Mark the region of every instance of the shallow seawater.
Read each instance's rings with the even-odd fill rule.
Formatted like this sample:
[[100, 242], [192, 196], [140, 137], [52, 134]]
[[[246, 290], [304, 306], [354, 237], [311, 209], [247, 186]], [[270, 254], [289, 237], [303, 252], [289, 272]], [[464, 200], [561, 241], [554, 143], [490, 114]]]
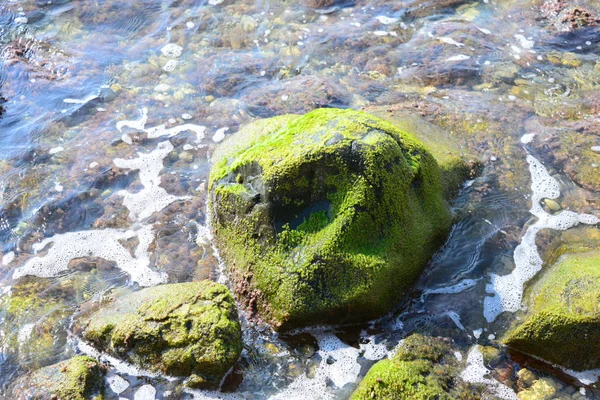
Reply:
[[[503, 313], [484, 312], [495, 292], [493, 277], [507, 275], [515, 268], [514, 252], [543, 210], [532, 213], [531, 157], [558, 182], [562, 207], [579, 214], [600, 215], [600, 156], [589, 149], [600, 144], [600, 30], [597, 26], [573, 27], [552, 17], [550, 0], [492, 1], [351, 1], [321, 9], [310, 8], [301, 1], [107, 0], [2, 0], [0, 8], [0, 224], [0, 391], [26, 371], [57, 362], [77, 353], [92, 351], [70, 334], [71, 318], [85, 302], [155, 284], [207, 279], [224, 280], [223, 267], [212, 246], [206, 218], [206, 186], [212, 153], [219, 142], [253, 119], [326, 107], [377, 108], [390, 114], [407, 113], [439, 126], [463, 146], [470, 148], [485, 162], [484, 174], [465, 186], [454, 203], [456, 222], [444, 247], [434, 256], [418, 283], [394, 313], [358, 327], [317, 327], [281, 335], [244, 319], [244, 353], [217, 393], [184, 391], [177, 380], [136, 371], [109, 359], [106, 398], [294, 398], [347, 398], [373, 363], [387, 356], [411, 331], [449, 337], [459, 345], [464, 359], [475, 344], [498, 346], [498, 339], [521, 313], [520, 306]], [[516, 364], [508, 358], [483, 381], [493, 394], [500, 379], [515, 390], [514, 379], [503, 377], [498, 371], [514, 370]], [[24, 313], [11, 313], [11, 301], [19, 291], [38, 293], [39, 304], [23, 305]], [[595, 399], [595, 390], [559, 373], [564, 392], [584, 394]], [[594, 1], [578, 1], [581, 6], [599, 10]], [[543, 239], [532, 244], [543, 253]]]

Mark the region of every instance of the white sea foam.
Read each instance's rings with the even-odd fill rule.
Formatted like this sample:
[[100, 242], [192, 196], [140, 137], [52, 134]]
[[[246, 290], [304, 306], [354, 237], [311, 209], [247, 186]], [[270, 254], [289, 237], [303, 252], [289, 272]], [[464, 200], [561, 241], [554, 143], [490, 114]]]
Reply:
[[562, 368], [564, 367], [559, 367], [566, 373], [571, 376], [575, 378], [580, 382], [585, 385], [591, 385], [597, 382], [600, 377], [600, 369], [589, 370], [583, 371], [575, 371], [570, 369]]
[[163, 168], [163, 160], [174, 148], [170, 141], [165, 141], [158, 144], [157, 148], [149, 154], [139, 153], [137, 158], [128, 160], [124, 159], [117, 159], [113, 160], [114, 164], [121, 168], [135, 170], [139, 170], [139, 177], [144, 189], [136, 193], [132, 193], [125, 190], [122, 190], [116, 193], [123, 197], [123, 203], [130, 212], [130, 217], [134, 220], [142, 220], [163, 209], [175, 201], [180, 200], [188, 199], [190, 196], [176, 196], [168, 194], [164, 188], [160, 187], [161, 181], [160, 176], [160, 172]]
[[229, 129], [229, 127], [225, 127], [218, 129], [215, 133], [212, 140], [215, 142], [219, 142], [223, 140], [225, 137], [225, 131], [226, 133]]
[[485, 368], [483, 356], [476, 344], [470, 351], [467, 357], [467, 367], [461, 372], [460, 377], [465, 381], [471, 383], [477, 383], [486, 385], [495, 395], [503, 399], [510, 400], [517, 400], [517, 395], [513, 390], [499, 382], [491, 378], [485, 377], [492, 372], [486, 366]]
[[359, 354], [359, 350], [345, 344], [336, 336], [331, 333], [320, 332], [315, 334], [319, 348], [318, 352], [321, 359], [313, 378], [309, 378], [305, 375], [298, 378], [289, 385], [286, 389], [272, 397], [272, 399], [290, 400], [311, 399], [328, 399], [333, 397], [327, 386], [329, 381], [339, 388], [349, 383], [356, 382], [361, 368], [357, 361]]
[[136, 120], [125, 120], [117, 122], [116, 127], [121, 133], [124, 127], [128, 127], [140, 131], [144, 129], [148, 119], [148, 109], [145, 107], [140, 110], [140, 118]]
[[[151, 286], [166, 282], [167, 277], [165, 273], [155, 271], [149, 268], [150, 261], [148, 253], [148, 248], [154, 239], [154, 233], [151, 226], [142, 225], [138, 230], [126, 230], [112, 229], [69, 232], [53, 236], [33, 245], [33, 249], [37, 252], [45, 249], [48, 245], [53, 244], [45, 256], [31, 258], [22, 266], [16, 269], [13, 274], [13, 280], [23, 276], [32, 275], [40, 277], [53, 277], [64, 271], [68, 270], [68, 265], [70, 261], [77, 258], [92, 257], [99, 257], [116, 263], [117, 267], [130, 275], [132, 281], [137, 282], [142, 286]], [[119, 240], [126, 240], [137, 236], [139, 242], [133, 257]]]
[[543, 199], [557, 199], [560, 195], [559, 183], [551, 176], [543, 165], [530, 154], [527, 158], [532, 179], [531, 187], [532, 191], [530, 213], [537, 218], [536, 222], [529, 226], [522, 238], [520, 244], [516, 247], [513, 255], [515, 267], [510, 274], [502, 276], [491, 274], [491, 283], [486, 286], [486, 291], [494, 296], [484, 297], [484, 316], [488, 322], [494, 321], [499, 314], [505, 311], [515, 312], [521, 308], [523, 289], [524, 284], [532, 278], [541, 270], [543, 262], [540, 256], [535, 242], [537, 233], [543, 229], [566, 230], [580, 224], [600, 224], [600, 219], [592, 215], [578, 213], [566, 210], [554, 215], [547, 213], [540, 204]]

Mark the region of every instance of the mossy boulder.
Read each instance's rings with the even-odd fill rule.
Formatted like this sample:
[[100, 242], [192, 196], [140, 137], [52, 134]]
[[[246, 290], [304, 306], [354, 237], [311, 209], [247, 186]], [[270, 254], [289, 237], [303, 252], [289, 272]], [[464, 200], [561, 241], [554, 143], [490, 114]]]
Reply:
[[359, 111], [332, 109], [318, 109], [304, 115], [286, 115], [257, 121], [242, 128], [215, 151], [209, 185], [212, 225], [216, 242], [227, 265], [236, 293], [249, 309], [279, 330], [319, 323], [350, 323], [377, 317], [391, 310], [412, 285], [431, 256], [445, 239], [451, 224], [451, 216], [446, 199], [442, 170], [429, 150], [412, 135], [379, 118]]
[[392, 399], [400, 400], [447, 399], [481, 399], [481, 393], [478, 388], [464, 382], [457, 377], [461, 366], [454, 353], [451, 345], [442, 339], [413, 334], [406, 339], [392, 359], [388, 359], [377, 362], [369, 371], [351, 397], [351, 400]]
[[574, 370], [600, 369], [600, 251], [566, 255], [548, 269], [544, 274], [530, 289], [530, 314], [525, 322], [508, 332], [503, 342], [510, 348]]
[[83, 338], [102, 350], [148, 370], [172, 376], [188, 377], [187, 386], [203, 388], [216, 388], [221, 379], [237, 360], [242, 350], [241, 329], [234, 300], [230, 292], [225, 286], [209, 281], [202, 281], [156, 286], [122, 296], [89, 316], [77, 322], [76, 330], [82, 333]]
[[68, 360], [39, 369], [20, 378], [12, 384], [8, 390], [9, 398], [21, 400], [39, 399], [84, 400], [95, 398], [102, 398], [105, 369], [96, 359], [86, 356], [76, 356]]

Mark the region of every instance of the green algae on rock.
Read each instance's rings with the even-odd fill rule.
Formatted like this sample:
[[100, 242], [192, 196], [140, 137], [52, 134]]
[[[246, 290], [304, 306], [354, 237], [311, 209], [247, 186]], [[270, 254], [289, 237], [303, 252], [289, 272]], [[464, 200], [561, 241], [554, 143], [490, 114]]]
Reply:
[[86, 356], [77, 356], [60, 363], [45, 367], [23, 376], [13, 383], [9, 389], [10, 398], [17, 399], [47, 399], [76, 400], [101, 399], [104, 385], [103, 378], [106, 370], [96, 359]]
[[460, 364], [453, 352], [451, 345], [442, 339], [413, 334], [405, 340], [392, 359], [388, 359], [377, 362], [369, 371], [352, 396], [350, 400], [390, 399], [405, 400], [442, 399], [480, 399], [481, 395], [477, 388], [464, 382], [456, 377], [460, 370]]
[[577, 371], [600, 368], [600, 250], [586, 253], [570, 254], [565, 256], [547, 270], [542, 277], [531, 289], [531, 312], [525, 322], [507, 333], [504, 342], [510, 348]]
[[173, 376], [188, 377], [187, 386], [202, 388], [216, 388], [222, 378], [238, 359], [242, 349], [241, 329], [234, 300], [226, 286], [209, 281], [202, 281], [156, 286], [123, 296], [77, 323], [76, 330], [83, 330], [83, 338], [98, 348], [132, 363], [144, 369]]
[[392, 309], [412, 285], [429, 259], [446, 237], [451, 224], [451, 215], [444, 194], [445, 188], [440, 167], [428, 149], [412, 135], [379, 118], [359, 111], [332, 109], [317, 109], [303, 116], [287, 115], [257, 121], [246, 126], [215, 150], [209, 184], [212, 224], [216, 242], [227, 264], [236, 292], [248, 308], [280, 330], [319, 323], [351, 323], [380, 316]]

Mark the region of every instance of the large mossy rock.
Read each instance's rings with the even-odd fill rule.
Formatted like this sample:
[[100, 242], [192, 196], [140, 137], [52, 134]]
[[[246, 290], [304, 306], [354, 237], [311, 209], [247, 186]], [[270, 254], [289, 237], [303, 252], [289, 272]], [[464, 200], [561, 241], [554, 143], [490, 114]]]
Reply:
[[442, 339], [413, 334], [406, 339], [392, 359], [388, 359], [377, 362], [369, 371], [351, 397], [351, 400], [393, 399], [400, 400], [415, 400], [436, 399], [440, 400], [463, 399], [481, 399], [481, 394], [477, 388], [466, 383], [458, 378], [461, 368], [450, 344]]
[[551, 267], [530, 289], [530, 314], [525, 322], [509, 332], [503, 342], [510, 348], [574, 370], [600, 369], [600, 250], [592, 252], [566, 255]]
[[445, 198], [446, 188], [440, 167], [430, 152], [412, 135], [377, 117], [353, 110], [317, 109], [303, 116], [287, 115], [257, 121], [242, 128], [215, 151], [209, 185], [212, 223], [216, 242], [225, 260], [237, 294], [247, 307], [279, 330], [318, 323], [350, 323], [377, 317], [391, 310], [412, 285], [432, 255], [444, 240], [451, 224], [451, 215]]
[[83, 331], [82, 336], [100, 350], [107, 352], [148, 370], [172, 376], [189, 377], [187, 384], [192, 387], [213, 388], [217, 387], [221, 379], [237, 360], [242, 350], [241, 329], [234, 300], [230, 292], [225, 286], [209, 281], [163, 285], [145, 289], [121, 297], [78, 323], [77, 330]]
[[44, 399], [77, 400], [85, 400], [95, 398], [101, 398], [104, 385], [103, 378], [106, 370], [96, 359], [86, 356], [77, 356], [65, 361], [35, 371], [20, 378], [11, 385], [8, 390], [9, 398], [17, 400]]

